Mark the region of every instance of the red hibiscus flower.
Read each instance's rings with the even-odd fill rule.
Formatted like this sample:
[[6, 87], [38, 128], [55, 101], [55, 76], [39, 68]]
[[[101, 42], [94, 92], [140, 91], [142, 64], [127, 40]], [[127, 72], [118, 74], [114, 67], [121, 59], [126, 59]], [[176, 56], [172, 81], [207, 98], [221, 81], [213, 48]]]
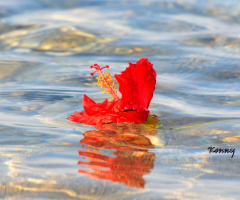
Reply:
[[85, 111], [79, 112], [75, 111], [74, 114], [69, 116], [70, 121], [83, 123], [89, 125], [97, 125], [109, 123], [113, 123], [130, 122], [139, 123], [143, 122], [147, 120], [149, 111], [148, 107], [152, 98], [155, 89], [156, 79], [156, 73], [153, 67], [153, 64], [150, 63], [147, 58], [142, 58], [135, 64], [129, 63], [129, 67], [119, 75], [115, 75], [116, 80], [119, 84], [119, 90], [123, 97], [120, 98], [115, 87], [112, 79], [110, 73], [102, 72], [102, 69], [110, 67], [106, 66], [101, 68], [96, 64], [90, 68], [96, 68], [96, 71], [90, 74], [92, 75], [96, 72], [100, 73], [100, 77], [97, 77], [99, 86], [105, 89], [104, 91], [111, 94], [113, 101], [108, 101], [107, 99], [102, 103], [97, 103], [92, 100], [86, 95], [84, 95], [82, 103]]

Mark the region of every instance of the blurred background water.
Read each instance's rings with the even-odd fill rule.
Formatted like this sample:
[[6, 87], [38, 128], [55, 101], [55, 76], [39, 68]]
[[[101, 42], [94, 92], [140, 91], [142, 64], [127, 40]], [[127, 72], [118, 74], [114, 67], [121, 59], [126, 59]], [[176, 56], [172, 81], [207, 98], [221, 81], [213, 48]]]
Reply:
[[[240, 179], [240, 41], [240, 3], [234, 0], [115, 0], [60, 0], [56, 1], [46, 0], [7, 0], [0, 0], [0, 148], [0, 199], [163, 199], [238, 199], [240, 195], [239, 189]], [[128, 65], [128, 61], [134, 63], [141, 57], [148, 57], [157, 72], [156, 90], [149, 108], [152, 114], [157, 115], [161, 121], [162, 127], [156, 129], [133, 124], [110, 125], [102, 130], [89, 126], [68, 121], [67, 117], [76, 110], [81, 111], [83, 93], [87, 95], [98, 102], [102, 102], [107, 97], [97, 86], [95, 78], [90, 76], [90, 67], [94, 62], [102, 66], [109, 65], [111, 74], [121, 73]], [[213, 146], [221, 148], [235, 148], [235, 154], [211, 154], [207, 148]]]

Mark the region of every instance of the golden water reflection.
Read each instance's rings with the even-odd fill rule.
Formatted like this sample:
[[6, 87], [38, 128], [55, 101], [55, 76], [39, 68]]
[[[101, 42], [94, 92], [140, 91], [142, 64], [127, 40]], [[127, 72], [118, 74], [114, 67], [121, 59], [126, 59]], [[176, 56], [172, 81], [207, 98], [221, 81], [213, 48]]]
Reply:
[[82, 144], [82, 149], [78, 151], [82, 159], [77, 164], [81, 166], [79, 173], [87, 174], [89, 176], [93, 178], [109, 180], [116, 182], [125, 184], [132, 187], [144, 188], [146, 182], [142, 175], [149, 174], [154, 167], [155, 154], [148, 151], [154, 147], [147, 135], [156, 135], [156, 130], [149, 128], [145, 128], [132, 124], [128, 125], [124, 125], [107, 125], [103, 126], [98, 130], [92, 130], [84, 133], [84, 138], [78, 143]]

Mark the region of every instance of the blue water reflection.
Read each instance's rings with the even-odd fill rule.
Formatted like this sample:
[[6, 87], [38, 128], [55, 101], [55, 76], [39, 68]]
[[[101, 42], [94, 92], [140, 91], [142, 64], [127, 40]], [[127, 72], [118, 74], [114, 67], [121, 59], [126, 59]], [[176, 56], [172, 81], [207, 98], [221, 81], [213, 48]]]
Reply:
[[[0, 145], [0, 198], [19, 199], [141, 199], [239, 199], [240, 117], [240, 73], [239, 2], [232, 0], [227, 1], [215, 0], [133, 0], [92, 0], [86, 1], [64, 0], [54, 1], [42, 0], [30, 1], [9, 0], [0, 2]], [[109, 65], [112, 75], [121, 72], [128, 66], [128, 62], [134, 63], [141, 57], [148, 57], [150, 62], [154, 64], [157, 74], [156, 90], [149, 108], [152, 114], [157, 115], [161, 121], [162, 126], [151, 130], [145, 127], [136, 125], [119, 133], [120, 128], [115, 127], [106, 131], [68, 121], [67, 117], [75, 111], [82, 111], [82, 98], [84, 94], [99, 102], [109, 97], [98, 88], [94, 77], [90, 76], [90, 67], [94, 62], [102, 66]], [[215, 146], [221, 148], [236, 148], [234, 158], [229, 154], [209, 153], [208, 147]]]

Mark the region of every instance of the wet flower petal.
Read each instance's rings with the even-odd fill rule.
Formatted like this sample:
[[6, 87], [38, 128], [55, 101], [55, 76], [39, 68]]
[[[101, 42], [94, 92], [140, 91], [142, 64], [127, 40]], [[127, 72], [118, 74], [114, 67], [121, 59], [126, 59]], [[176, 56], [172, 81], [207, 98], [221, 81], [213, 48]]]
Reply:
[[[69, 116], [69, 120], [82, 123], [89, 125], [97, 125], [109, 123], [114, 123], [129, 122], [140, 123], [147, 120], [149, 111], [148, 112], [148, 107], [152, 98], [155, 87], [156, 81], [156, 73], [152, 65], [147, 58], [142, 58], [135, 64], [129, 63], [129, 67], [121, 74], [115, 76], [119, 84], [119, 89], [122, 95], [122, 99], [115, 98], [115, 101], [110, 102], [106, 99], [103, 103], [97, 103], [91, 99], [86, 95], [84, 95], [83, 100], [83, 106], [85, 111], [79, 112], [74, 111], [74, 114]], [[94, 64], [101, 70], [103, 70], [97, 64]]]
[[147, 58], [142, 58], [135, 64], [129, 63], [129, 67], [119, 75], [114, 75], [117, 80], [119, 84], [119, 90], [122, 95], [122, 100], [125, 101], [131, 101], [132, 103], [139, 104], [146, 108], [148, 108], [149, 105], [153, 95], [154, 89], [155, 91], [156, 77], [156, 72], [153, 67], [153, 64], [150, 63]]

